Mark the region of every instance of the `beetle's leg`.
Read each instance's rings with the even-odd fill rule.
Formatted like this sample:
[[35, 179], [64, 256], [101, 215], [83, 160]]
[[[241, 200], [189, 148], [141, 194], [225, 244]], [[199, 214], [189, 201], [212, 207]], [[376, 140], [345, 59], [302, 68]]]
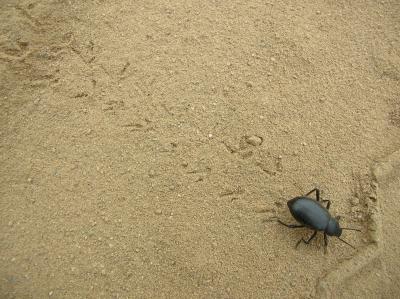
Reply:
[[314, 232], [308, 240], [304, 240], [304, 238], [300, 239], [297, 243], [295, 247], [296, 249], [301, 242], [302, 242], [306, 244], [309, 244], [314, 237], [316, 236], [317, 232], [318, 231], [314, 231]]
[[307, 196], [313, 193], [314, 192], [316, 192], [316, 200], [319, 201], [320, 201], [320, 190], [318, 188], [314, 188], [314, 189], [307, 193], [305, 196]]
[[277, 221], [279, 221], [277, 222], [289, 228], [299, 228], [304, 227], [304, 225], [298, 224], [287, 224], [278, 219]]
[[329, 200], [322, 200], [322, 202], [327, 202], [326, 210], [327, 208], [329, 210], [331, 203], [331, 201]]
[[324, 233], [324, 252], [327, 253], [328, 239], [327, 235], [328, 234]]

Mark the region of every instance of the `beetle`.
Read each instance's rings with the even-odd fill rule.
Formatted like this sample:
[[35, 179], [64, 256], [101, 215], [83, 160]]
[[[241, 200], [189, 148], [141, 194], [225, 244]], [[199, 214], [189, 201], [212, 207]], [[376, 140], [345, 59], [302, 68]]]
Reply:
[[[295, 197], [287, 202], [288, 207], [290, 212], [299, 224], [287, 224], [278, 219], [279, 223], [289, 228], [298, 228], [307, 227], [315, 231], [313, 233], [306, 241], [303, 237], [296, 244], [295, 249], [302, 242], [308, 245], [314, 238], [318, 231], [323, 232], [324, 236], [324, 246], [326, 251], [328, 244], [328, 236], [334, 236], [351, 247], [354, 248], [351, 244], [340, 238], [343, 230], [348, 230], [361, 231], [358, 229], [341, 227], [339, 223], [339, 217], [332, 217], [329, 211], [331, 200], [320, 200], [320, 189], [315, 188], [303, 196]], [[308, 196], [315, 192], [316, 196], [316, 201]], [[326, 207], [321, 204], [327, 202]]]

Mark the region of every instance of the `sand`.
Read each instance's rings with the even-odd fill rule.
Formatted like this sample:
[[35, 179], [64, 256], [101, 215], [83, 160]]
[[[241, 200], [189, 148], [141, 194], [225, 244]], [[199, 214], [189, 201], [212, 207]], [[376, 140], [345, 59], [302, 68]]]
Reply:
[[[202, 1], [19, 1], [1, 0], [0, 9], [0, 298], [371, 298], [398, 298], [400, 294], [400, 249], [399, 245], [400, 177], [400, 5], [399, 1]], [[345, 231], [343, 236], [356, 250], [332, 237], [325, 255], [321, 235], [309, 245], [294, 246], [300, 238], [311, 234], [307, 229], [291, 230], [270, 220], [277, 218], [294, 223], [285, 202], [314, 188], [322, 189], [322, 197], [332, 201], [331, 213], [341, 217], [342, 226], [361, 228], [363, 232]]]

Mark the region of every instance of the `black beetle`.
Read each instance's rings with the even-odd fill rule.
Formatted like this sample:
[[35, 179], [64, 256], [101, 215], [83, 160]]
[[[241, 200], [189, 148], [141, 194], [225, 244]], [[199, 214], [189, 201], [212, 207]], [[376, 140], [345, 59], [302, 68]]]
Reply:
[[[343, 228], [338, 224], [339, 217], [334, 218], [330, 215], [329, 210], [331, 202], [328, 200], [320, 200], [320, 189], [315, 188], [303, 196], [296, 197], [288, 201], [287, 204], [292, 215], [300, 224], [287, 224], [278, 219], [278, 222], [283, 225], [290, 228], [296, 228], [307, 227], [315, 231], [307, 241], [303, 237], [296, 243], [296, 249], [301, 242], [309, 244], [316, 235], [318, 231], [324, 232], [324, 245], [326, 250], [328, 244], [328, 240], [327, 236], [336, 236], [340, 240], [353, 248], [353, 246], [341, 238], [342, 230], [350, 230], [361, 231], [353, 228]], [[316, 201], [308, 196], [314, 192], [316, 193]], [[320, 202], [326, 202], [328, 206], [324, 207]]]

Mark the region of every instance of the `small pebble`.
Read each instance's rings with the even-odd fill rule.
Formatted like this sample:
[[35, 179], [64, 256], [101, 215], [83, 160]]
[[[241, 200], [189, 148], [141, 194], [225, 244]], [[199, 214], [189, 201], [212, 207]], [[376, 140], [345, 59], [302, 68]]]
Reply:
[[351, 205], [353, 206], [355, 206], [359, 205], [359, 199], [355, 197], [355, 199], [354, 197], [351, 201]]
[[33, 179], [31, 178], [29, 178], [27, 179], [28, 183], [32, 183], [33, 181]]
[[113, 106], [105, 104], [103, 105], [102, 106], [102, 110], [105, 111], [113, 110]]
[[246, 137], [246, 142], [251, 145], [254, 146], [258, 146], [262, 144], [263, 140], [262, 138], [254, 135], [252, 136], [250, 136]]
[[53, 295], [53, 291], [50, 291], [49, 294], [49, 296], [52, 296]]
[[155, 177], [156, 174], [154, 170], [150, 170], [148, 176], [149, 174], [150, 179], [151, 178]]
[[358, 207], [354, 206], [351, 208], [351, 212], [353, 213], [357, 213], [359, 211]]
[[161, 215], [162, 214], [162, 210], [161, 209], [157, 209], [155, 212], [156, 215]]

